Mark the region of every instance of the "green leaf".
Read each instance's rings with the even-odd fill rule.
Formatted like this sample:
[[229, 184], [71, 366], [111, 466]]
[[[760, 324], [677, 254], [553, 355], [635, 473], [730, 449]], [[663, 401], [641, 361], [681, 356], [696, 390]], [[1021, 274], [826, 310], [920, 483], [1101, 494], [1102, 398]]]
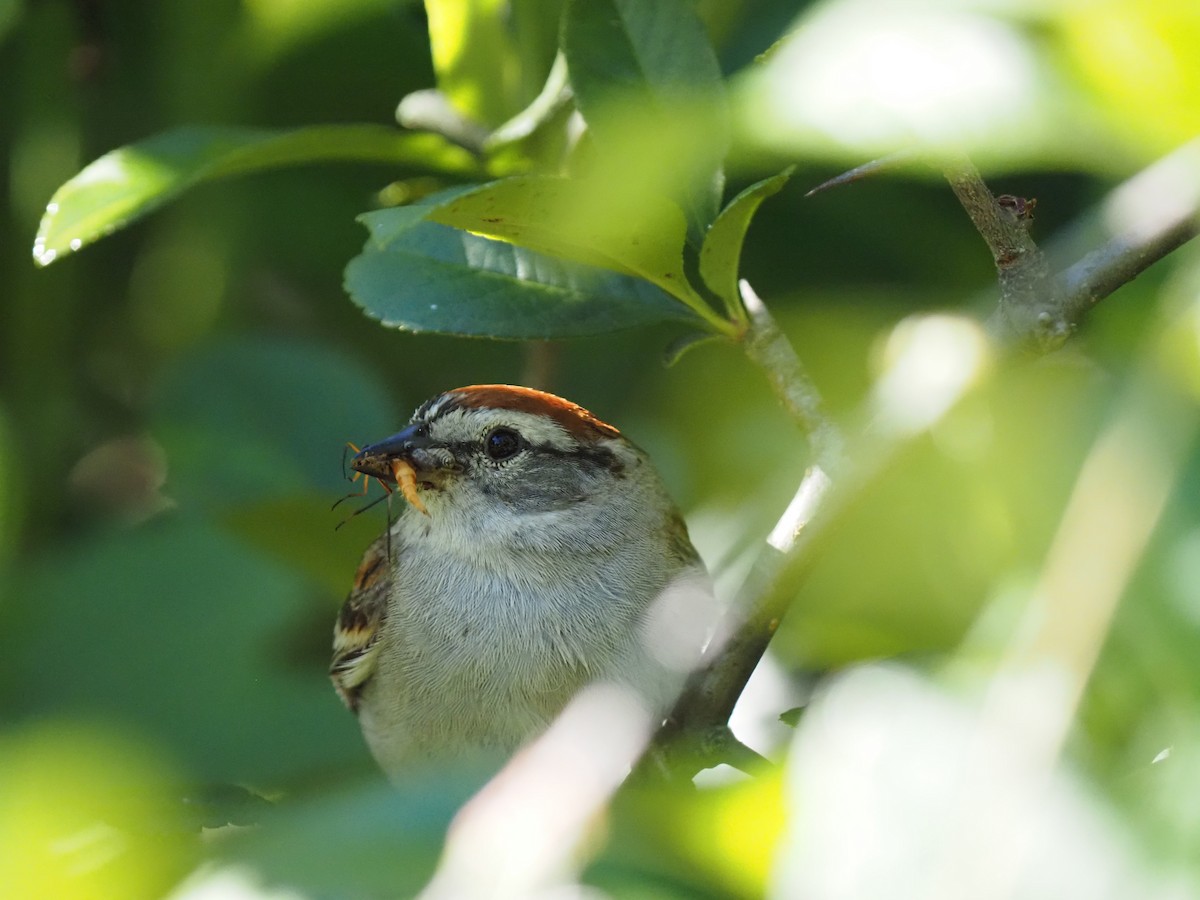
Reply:
[[487, 126], [497, 126], [522, 106], [517, 97], [520, 71], [520, 61], [507, 26], [509, 12], [507, 0], [477, 0], [469, 4], [458, 0], [425, 0], [432, 60], [438, 88], [456, 110], [469, 119]]
[[[267, 559], [217, 528], [184, 515], [164, 517], [147, 528], [102, 533], [27, 563], [11, 588], [36, 613], [6, 624], [6, 650], [0, 662], [0, 686], [36, 685], [38, 689], [8, 693], [5, 720], [66, 717], [84, 709], [93, 719], [117, 721], [159, 744], [200, 780], [273, 786], [313, 771], [337, 771], [365, 763], [360, 735], [333, 695], [323, 670], [325, 634], [316, 645], [299, 645], [298, 617], [315, 608], [312, 582]], [[320, 617], [331, 623], [335, 614], [332, 604]]]
[[489, 239], [423, 220], [428, 207], [408, 207], [371, 212], [359, 217], [371, 233], [362, 253], [348, 263], [344, 285], [354, 301], [369, 315], [392, 327], [415, 332], [431, 332], [510, 339], [543, 339], [593, 334], [661, 321], [683, 321], [695, 326], [702, 324], [689, 309], [646, 282], [546, 256], [532, 250]]
[[663, 362], [666, 367], [671, 367], [678, 363], [686, 353], [700, 345], [719, 338], [719, 336], [709, 332], [687, 332], [670, 342], [664, 351]]
[[[355, 571], [361, 560], [363, 550], [386, 528], [387, 514], [382, 504], [364, 516], [356, 513], [381, 497], [383, 491], [373, 485], [368, 493], [331, 508], [331, 495], [312, 491], [268, 498], [231, 507], [221, 518], [221, 524], [251, 547], [322, 585], [331, 597], [343, 597], [349, 583], [347, 574]], [[347, 483], [342, 490], [343, 496], [361, 487], [361, 481], [352, 485]], [[325, 446], [331, 459], [335, 454], [336, 446]], [[398, 510], [403, 503], [402, 499], [393, 507]], [[279, 527], [282, 522], [289, 523], [286, 529]]]
[[700, 273], [706, 285], [724, 300], [730, 315], [742, 318], [744, 314], [738, 291], [738, 279], [741, 251], [752, 219], [761, 203], [782, 189], [795, 169], [790, 167], [784, 172], [754, 184], [743, 191], [722, 211], [705, 236], [699, 263]]
[[[163, 377], [154, 406], [153, 429], [168, 451], [171, 477], [167, 490], [185, 509], [200, 508], [224, 516], [227, 511], [278, 499], [322, 495], [314, 504], [323, 514], [328, 511], [329, 499], [353, 490], [342, 467], [342, 452], [348, 440], [360, 443], [394, 431], [399, 415], [379, 383], [359, 361], [318, 344], [259, 336], [210, 343], [176, 363]], [[323, 516], [322, 533], [329, 535], [340, 516]]]
[[569, 104], [571, 97], [565, 59], [560, 53], [556, 58], [540, 92], [528, 106], [494, 131], [485, 142], [485, 149], [494, 150], [506, 144], [525, 139], [556, 118]]
[[492, 770], [481, 765], [469, 766], [443, 760], [436, 765], [414, 767], [414, 775], [398, 786], [373, 779], [361, 779], [287, 797], [266, 812], [260, 827], [239, 829], [212, 845], [213, 855], [237, 871], [253, 871], [281, 895], [330, 898], [415, 897], [434, 874], [450, 822], [460, 807], [482, 787]]
[[458, 174], [475, 170], [471, 154], [434, 134], [408, 134], [377, 125], [329, 125], [282, 131], [216, 127], [182, 127], [111, 152], [97, 159], [54, 193], [40, 224], [33, 251], [36, 264], [43, 266], [126, 225], [200, 182], [232, 175], [302, 163], [341, 161], [414, 165]]
[[24, 480], [18, 477], [18, 472], [15, 434], [4, 407], [0, 405], [0, 579], [2, 579], [8, 563], [16, 548], [22, 515], [21, 490]]
[[0, 40], [4, 39], [13, 25], [19, 20], [20, 16], [22, 3], [17, 0], [0, 0]]
[[701, 99], [711, 113], [702, 132], [691, 134], [686, 152], [695, 155], [696, 170], [682, 200], [692, 236], [698, 240], [717, 213], [724, 186], [722, 161], [729, 144], [724, 85], [716, 55], [693, 5], [683, 0], [570, 0], [564, 18], [562, 43], [578, 105], [600, 145], [622, 143], [620, 116], [613, 117], [614, 104], [636, 105], [668, 120], [675, 116], [682, 101]]
[[664, 197], [642, 196], [636, 216], [619, 202], [616, 208], [606, 208], [605, 185], [594, 182], [543, 176], [521, 176], [504, 179], [457, 196], [435, 207], [428, 215], [431, 220], [533, 250], [644, 279], [682, 301], [717, 330], [726, 330], [726, 325], [689, 284], [683, 270], [684, 218], [678, 207]]

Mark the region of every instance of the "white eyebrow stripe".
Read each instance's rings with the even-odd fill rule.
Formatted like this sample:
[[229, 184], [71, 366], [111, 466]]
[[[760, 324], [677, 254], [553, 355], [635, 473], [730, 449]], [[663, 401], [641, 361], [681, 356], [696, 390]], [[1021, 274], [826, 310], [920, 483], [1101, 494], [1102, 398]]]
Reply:
[[557, 450], [569, 452], [579, 449], [579, 444], [564, 428], [546, 417], [521, 411], [486, 408], [457, 408], [439, 416], [434, 414], [427, 417], [436, 438], [451, 443], [480, 441], [491, 428], [506, 426], [518, 432], [528, 444], [538, 446], [548, 446]]

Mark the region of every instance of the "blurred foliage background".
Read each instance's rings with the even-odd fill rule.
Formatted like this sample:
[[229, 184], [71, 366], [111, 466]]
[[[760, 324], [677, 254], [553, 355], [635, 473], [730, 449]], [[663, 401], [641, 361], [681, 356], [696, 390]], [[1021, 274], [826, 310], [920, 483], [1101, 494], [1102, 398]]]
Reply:
[[[726, 599], [806, 467], [804, 442], [735, 344], [705, 343], [667, 369], [663, 351], [681, 330], [670, 323], [541, 345], [409, 333], [380, 326], [345, 296], [342, 271], [366, 240], [357, 214], [464, 179], [425, 164], [313, 164], [209, 182], [98, 244], [37, 269], [29, 252], [54, 191], [105, 152], [184, 124], [288, 128], [324, 123], [392, 123], [399, 98], [435, 84], [493, 128], [534, 99], [552, 65], [561, 2], [474, 3], [480, 21], [504, 24], [455, 68], [450, 26], [404, 0], [180, 0], [174, 3], [0, 0], [0, 815], [0, 887], [11, 897], [185, 896], [202, 883], [249, 896], [278, 887], [317, 897], [411, 896], [434, 871], [447, 822], [480, 776], [451, 770], [395, 790], [385, 787], [326, 679], [330, 626], [364, 546], [384, 526], [382, 508], [342, 523], [342, 447], [390, 434], [428, 396], [469, 382], [539, 382], [614, 422], [656, 458]], [[1047, 555], [1098, 435], [1129, 421], [1146, 422], [1125, 486], [1096, 507], [1103, 522], [1138, 521], [1140, 491], [1163, 491], [1133, 565], [1098, 661], [1045, 794], [1063, 800], [1032, 841], [1050, 855], [1050, 882], [1013, 875], [1007, 896], [1200, 896], [1200, 460], [1193, 441], [1200, 370], [1200, 255], [1189, 245], [1103, 303], [1068, 348], [1046, 359], [999, 363], [947, 417], [901, 450], [843, 517], [802, 588], [735, 727], [756, 748], [791, 760], [787, 775], [713, 786], [684, 798], [623, 794], [581, 856], [582, 879], [617, 897], [922, 896], [928, 848], [950, 854], [948, 833], [918, 834], [833, 790], [877, 792], [880, 806], [947, 823], [898, 786], [935, 783], [937, 754], [960, 746], [962, 697], [983, 696]], [[905, 144], [965, 145], [998, 192], [1038, 198], [1034, 236], [1046, 239], [1087, 213], [1119, 182], [1200, 131], [1200, 16], [1193, 2], [906, 3], [701, 0], [695, 4], [728, 85], [732, 127], [725, 196], [795, 163], [792, 181], [754, 219], [741, 269], [773, 309], [838, 420], [861, 423], [894, 325], [917, 311], [974, 311], [995, 277], [985, 247], [937, 172], [914, 167], [805, 200], [804, 191], [832, 175]], [[806, 700], [813, 674], [888, 656], [899, 667], [855, 669], [803, 717], [797, 739], [775, 717]], [[542, 160], [555, 149], [526, 144], [495, 160], [492, 176]], [[879, 744], [883, 758], [854, 769], [855, 750]], [[256, 825], [204, 839], [201, 826]]]

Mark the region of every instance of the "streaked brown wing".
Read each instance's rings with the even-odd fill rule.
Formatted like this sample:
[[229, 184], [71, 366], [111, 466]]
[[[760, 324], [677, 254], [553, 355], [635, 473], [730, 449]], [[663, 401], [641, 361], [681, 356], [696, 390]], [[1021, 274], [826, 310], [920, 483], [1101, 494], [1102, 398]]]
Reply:
[[393, 569], [388, 560], [388, 542], [386, 533], [369, 546], [356, 573], [353, 586], [343, 605], [334, 629], [333, 648], [330, 676], [339, 695], [349, 709], [357, 711], [362, 690], [374, 672], [378, 640], [385, 619]]

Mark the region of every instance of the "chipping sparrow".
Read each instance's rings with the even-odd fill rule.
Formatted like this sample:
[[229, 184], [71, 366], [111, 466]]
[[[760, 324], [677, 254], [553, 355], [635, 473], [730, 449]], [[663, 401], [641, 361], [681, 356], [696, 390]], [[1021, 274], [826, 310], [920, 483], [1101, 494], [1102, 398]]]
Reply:
[[682, 585], [684, 595], [711, 598], [711, 585], [680, 516], [646, 455], [612, 427], [579, 406], [550, 394], [511, 385], [478, 385], [451, 390], [421, 405], [404, 430], [357, 453], [352, 464], [357, 471], [400, 487], [410, 501], [386, 533], [368, 548], [336, 625], [331, 676], [341, 699], [357, 714], [367, 742], [382, 767], [394, 778], [424, 759], [441, 759], [483, 751], [509, 751], [543, 730], [583, 685], [598, 680], [616, 681], [635, 690], [654, 714], [664, 716], [684, 675], [647, 642], [647, 628], [654, 629], [656, 599]]

